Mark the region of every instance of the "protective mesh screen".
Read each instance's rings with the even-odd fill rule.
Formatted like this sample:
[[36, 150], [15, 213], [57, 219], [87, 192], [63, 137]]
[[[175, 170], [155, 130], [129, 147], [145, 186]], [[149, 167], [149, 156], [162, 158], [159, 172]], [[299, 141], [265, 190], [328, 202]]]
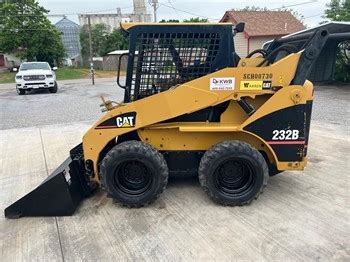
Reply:
[[134, 63], [133, 74], [133, 80], [131, 88], [131, 100], [135, 100], [161, 92], [177, 85], [205, 75], [215, 70], [213, 64], [219, 50], [220, 42], [220, 35], [217, 33], [140, 33], [137, 38], [136, 48], [135, 49], [137, 56]]

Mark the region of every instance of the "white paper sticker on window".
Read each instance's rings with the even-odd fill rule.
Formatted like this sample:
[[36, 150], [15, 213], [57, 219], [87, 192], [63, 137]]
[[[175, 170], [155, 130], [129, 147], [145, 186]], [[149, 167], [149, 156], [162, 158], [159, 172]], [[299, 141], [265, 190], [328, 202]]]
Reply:
[[210, 78], [210, 90], [225, 91], [230, 90], [234, 90], [235, 86], [235, 78]]

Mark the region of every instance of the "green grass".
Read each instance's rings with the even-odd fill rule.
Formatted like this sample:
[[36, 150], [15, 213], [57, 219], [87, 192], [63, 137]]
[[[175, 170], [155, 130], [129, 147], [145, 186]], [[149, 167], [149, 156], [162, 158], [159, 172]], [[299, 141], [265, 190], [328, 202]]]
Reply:
[[[86, 79], [90, 77], [90, 71], [89, 69], [77, 68], [59, 68], [56, 72], [57, 80], [63, 80], [82, 79]], [[0, 84], [11, 83], [15, 83], [15, 77], [16, 73], [14, 72], [9, 72], [5, 71], [7, 72], [0, 72]], [[96, 75], [96, 78], [102, 77], [104, 78], [108, 78], [115, 77], [117, 73], [116, 71], [107, 71], [97, 70], [95, 71]], [[121, 72], [121, 75], [125, 75], [125, 72]]]
[[63, 68], [59, 68], [56, 72], [57, 81], [58, 80], [63, 80], [80, 79], [89, 77], [89, 70], [87, 69], [81, 69]]
[[0, 72], [0, 84], [9, 83], [15, 83], [15, 74], [17, 74], [13, 72], [9, 72], [5, 71], [7, 72]]

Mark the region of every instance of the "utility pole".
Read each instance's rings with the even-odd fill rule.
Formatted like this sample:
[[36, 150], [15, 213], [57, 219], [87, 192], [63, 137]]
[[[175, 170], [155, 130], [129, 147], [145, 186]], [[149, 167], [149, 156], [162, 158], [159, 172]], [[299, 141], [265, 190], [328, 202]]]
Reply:
[[89, 50], [90, 56], [90, 70], [92, 82], [92, 85], [95, 85], [94, 72], [93, 56], [92, 39], [91, 26], [91, 22], [90, 15], [87, 15], [88, 21], [88, 25], [89, 41], [89, 46], [90, 52]]
[[154, 20], [154, 22], [157, 22], [157, 10], [159, 7], [159, 5], [158, 0], [149, 0], [149, 4], [153, 6]]

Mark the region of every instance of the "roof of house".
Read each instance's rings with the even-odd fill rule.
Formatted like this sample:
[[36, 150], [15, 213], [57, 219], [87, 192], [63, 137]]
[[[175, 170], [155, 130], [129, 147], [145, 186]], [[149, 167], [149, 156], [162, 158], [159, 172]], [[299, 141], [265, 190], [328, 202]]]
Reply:
[[70, 20], [65, 17], [63, 18], [54, 25], [59, 28], [68, 27], [79, 27], [79, 25], [74, 22]]
[[245, 22], [245, 33], [249, 36], [278, 36], [290, 34], [302, 30], [306, 27], [294, 16], [288, 11], [226, 11], [223, 17], [220, 22], [232, 22], [236, 24], [240, 22]]

